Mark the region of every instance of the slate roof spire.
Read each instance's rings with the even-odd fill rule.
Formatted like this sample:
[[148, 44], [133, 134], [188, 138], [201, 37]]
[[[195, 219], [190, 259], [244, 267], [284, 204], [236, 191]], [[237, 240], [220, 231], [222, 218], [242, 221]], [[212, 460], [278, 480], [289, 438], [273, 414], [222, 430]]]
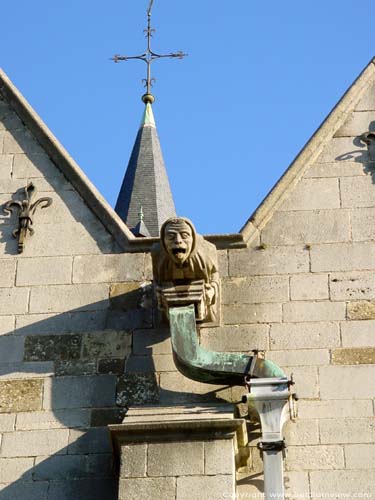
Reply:
[[[175, 207], [163, 158], [152, 109], [153, 95], [145, 94], [142, 98], [145, 104], [144, 112], [118, 198], [114, 209], [136, 236], [159, 236], [160, 227], [165, 220], [176, 215]], [[147, 234], [140, 234], [138, 226], [140, 222], [140, 207], [142, 207], [142, 233], [147, 230]]]

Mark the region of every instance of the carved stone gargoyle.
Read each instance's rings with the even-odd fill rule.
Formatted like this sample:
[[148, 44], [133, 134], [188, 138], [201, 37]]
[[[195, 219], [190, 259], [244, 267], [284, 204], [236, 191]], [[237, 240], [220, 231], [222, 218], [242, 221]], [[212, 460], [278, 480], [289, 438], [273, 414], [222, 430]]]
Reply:
[[52, 204], [52, 199], [48, 197], [41, 198], [32, 203], [32, 199], [35, 194], [36, 189], [33, 183], [29, 183], [24, 189], [24, 199], [20, 201], [16, 200], [9, 200], [3, 208], [4, 213], [12, 213], [14, 209], [18, 209], [18, 226], [12, 233], [13, 237], [18, 239], [18, 252], [22, 253], [24, 249], [26, 238], [28, 233], [32, 236], [34, 233], [32, 216], [33, 216], [38, 206], [42, 208], [46, 208]]
[[160, 243], [155, 246], [152, 253], [153, 259], [154, 284], [159, 308], [168, 315], [169, 308], [177, 305], [195, 304], [196, 321], [216, 321], [218, 314], [219, 290], [219, 279], [217, 255], [216, 247], [197, 233], [191, 221], [185, 218], [170, 218], [161, 226]]
[[[270, 361], [263, 359], [256, 354], [252, 355], [239, 353], [210, 351], [200, 346], [197, 330], [197, 324], [217, 320], [219, 301], [219, 279], [216, 247], [197, 234], [191, 221], [185, 218], [170, 218], [162, 225], [160, 242], [154, 246], [152, 254], [153, 262], [154, 286], [159, 308], [165, 313], [169, 320], [174, 361], [179, 371], [187, 377], [197, 381], [215, 384], [244, 385], [245, 377], [285, 377], [284, 372], [276, 365]], [[249, 346], [250, 352], [255, 346]]]

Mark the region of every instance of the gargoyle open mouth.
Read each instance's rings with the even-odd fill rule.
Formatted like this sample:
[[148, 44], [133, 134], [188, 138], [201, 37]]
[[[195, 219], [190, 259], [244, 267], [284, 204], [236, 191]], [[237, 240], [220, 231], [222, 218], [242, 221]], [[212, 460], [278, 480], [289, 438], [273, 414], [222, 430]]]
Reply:
[[172, 249], [172, 251], [173, 255], [177, 256], [181, 255], [185, 255], [186, 253], [186, 249], [182, 248], [176, 248]]

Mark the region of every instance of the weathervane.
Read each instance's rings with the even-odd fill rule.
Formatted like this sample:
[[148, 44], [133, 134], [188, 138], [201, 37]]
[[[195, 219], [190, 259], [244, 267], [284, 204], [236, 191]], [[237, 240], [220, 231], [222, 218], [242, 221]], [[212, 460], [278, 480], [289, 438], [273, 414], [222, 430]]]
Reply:
[[144, 30], [147, 40], [147, 49], [143, 54], [135, 56], [128, 56], [114, 55], [111, 59], [116, 63], [133, 59], [143, 60], [147, 65], [147, 78], [142, 80], [146, 88], [146, 93], [142, 97], [143, 103], [154, 103], [154, 97], [151, 93], [151, 88], [156, 78], [151, 77], [151, 65], [154, 60], [162, 58], [176, 58], [181, 59], [187, 55], [181, 51], [167, 54], [158, 54], [151, 50], [151, 39], [156, 29], [151, 28], [151, 13], [153, 2], [155, 0], [150, 0], [149, 6], [147, 11], [148, 21], [147, 29]]

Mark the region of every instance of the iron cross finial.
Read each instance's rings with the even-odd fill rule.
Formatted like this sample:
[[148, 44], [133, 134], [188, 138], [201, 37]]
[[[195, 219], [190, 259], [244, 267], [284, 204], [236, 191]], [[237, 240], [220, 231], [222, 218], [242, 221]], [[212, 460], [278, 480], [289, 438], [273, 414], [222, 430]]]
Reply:
[[154, 52], [151, 48], [151, 39], [155, 30], [151, 26], [151, 12], [154, 0], [150, 0], [149, 6], [147, 12], [148, 23], [147, 28], [143, 31], [146, 33], [147, 43], [147, 48], [144, 53], [136, 56], [123, 56], [116, 54], [111, 59], [116, 63], [133, 59], [143, 60], [147, 66], [147, 71], [146, 78], [142, 80], [146, 88], [146, 93], [142, 97], [143, 102], [148, 103], [154, 103], [154, 97], [151, 93], [151, 88], [156, 78], [151, 77], [151, 65], [154, 60], [162, 58], [176, 58], [181, 59], [188, 55], [181, 51], [169, 53], [170, 54], [159, 54]]

